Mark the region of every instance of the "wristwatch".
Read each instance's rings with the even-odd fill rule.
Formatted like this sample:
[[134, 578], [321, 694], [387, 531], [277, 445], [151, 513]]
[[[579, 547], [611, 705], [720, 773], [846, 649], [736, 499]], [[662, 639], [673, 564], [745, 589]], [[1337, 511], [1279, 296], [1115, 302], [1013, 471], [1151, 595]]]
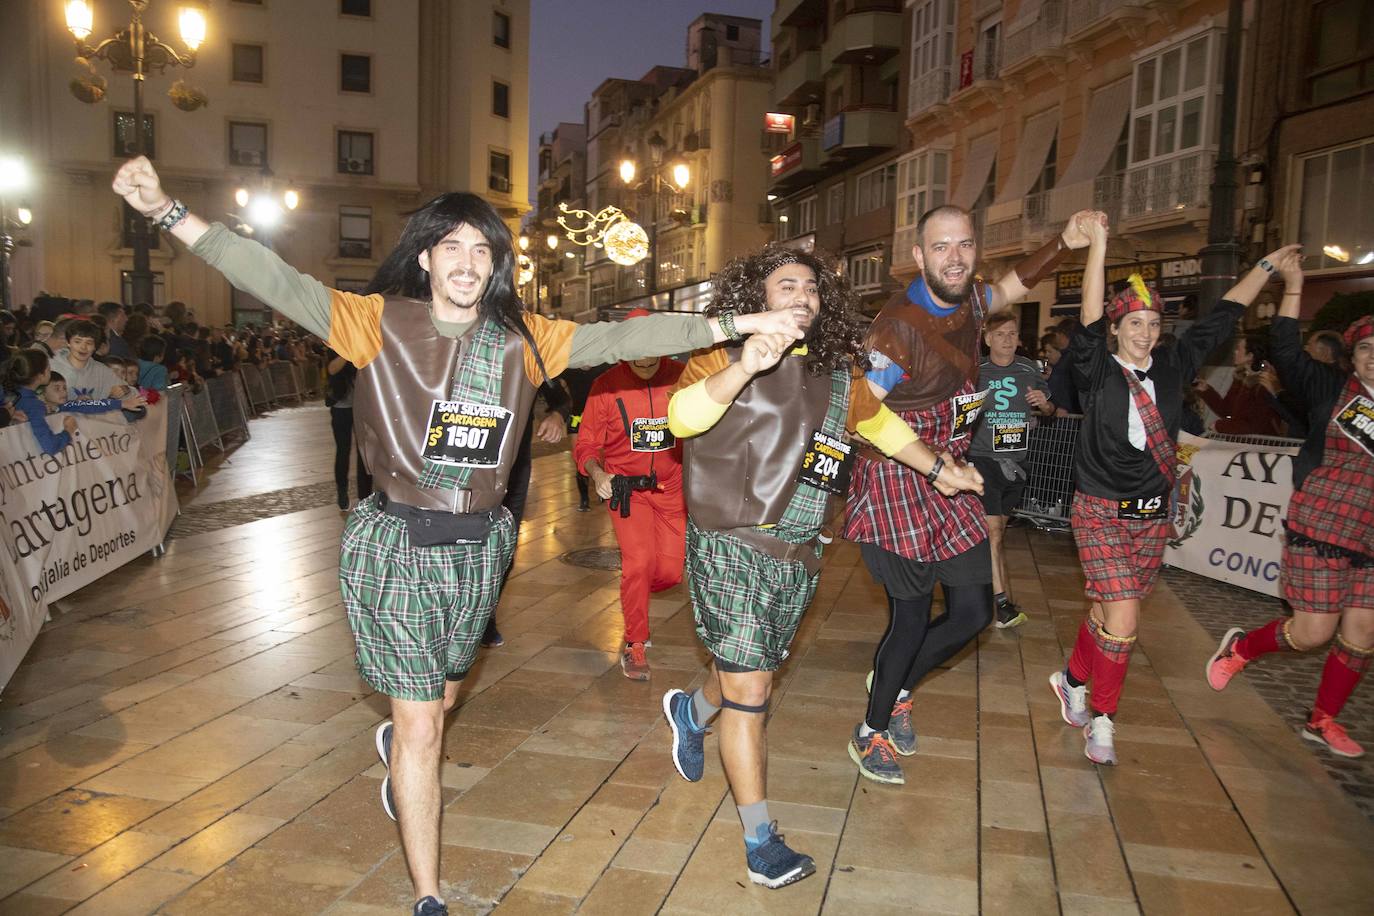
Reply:
[[722, 331], [730, 341], [739, 341], [744, 339], [744, 335], [737, 330], [735, 323], [735, 319], [738, 314], [735, 310], [725, 310], [716, 315]]
[[942, 456], [937, 457], [930, 471], [924, 476], [928, 483], [934, 484], [945, 466], [945, 462]]
[[1274, 272], [1275, 266], [1266, 258], [1261, 258], [1258, 263], [1258, 266], [1270, 273]]

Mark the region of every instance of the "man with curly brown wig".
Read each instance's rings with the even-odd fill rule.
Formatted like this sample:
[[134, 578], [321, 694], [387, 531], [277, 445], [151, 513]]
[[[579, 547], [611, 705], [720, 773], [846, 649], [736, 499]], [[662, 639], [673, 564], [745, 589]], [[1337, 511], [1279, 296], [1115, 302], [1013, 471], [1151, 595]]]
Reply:
[[[940, 492], [931, 478], [889, 461], [879, 453], [866, 449], [856, 458], [844, 537], [859, 542], [866, 567], [887, 592], [891, 622], [876, 650], [866, 717], [855, 729], [848, 751], [864, 777], [888, 784], [905, 783], [896, 755], [916, 752], [911, 693], [922, 676], [957, 653], [991, 621], [994, 609], [991, 562], [982, 504], [974, 498]], [[977, 390], [980, 339], [985, 318], [1020, 298], [1050, 273], [1069, 249], [1087, 247], [1086, 219], [1106, 217], [1085, 210], [1073, 216], [1064, 231], [992, 285], [975, 278], [978, 248], [971, 214], [957, 206], [935, 207], [919, 219], [913, 257], [922, 275], [886, 304], [868, 332], [869, 369], [864, 385], [949, 462], [964, 457], [987, 390]], [[944, 586], [945, 613], [933, 623], [929, 617], [935, 580]]]
[[[769, 815], [765, 795], [766, 752], [764, 723], [774, 672], [782, 663], [819, 579], [821, 548], [818, 538], [830, 495], [845, 494], [853, 452], [849, 434], [856, 431], [881, 451], [929, 478], [944, 493], [981, 489], [981, 480], [973, 470], [942, 463], [896, 415], [882, 405], [861, 378], [867, 363], [852, 287], [819, 257], [771, 245], [758, 254], [731, 262], [715, 280], [716, 298], [706, 312], [717, 318], [731, 341], [695, 353], [680, 377], [667, 409], [672, 433], [685, 441], [684, 484], [688, 513], [686, 566], [698, 635], [714, 657], [706, 683], [692, 694], [677, 689], [666, 692], [662, 704], [673, 734], [673, 762], [685, 780], [699, 781], [704, 769], [703, 739], [708, 721], [719, 712], [722, 763], [742, 820], [749, 877], [753, 882], [776, 889], [814, 873], [813, 859], [788, 848]], [[774, 334], [743, 335], [734, 328], [738, 316], [790, 310], [806, 334], [799, 344]]]

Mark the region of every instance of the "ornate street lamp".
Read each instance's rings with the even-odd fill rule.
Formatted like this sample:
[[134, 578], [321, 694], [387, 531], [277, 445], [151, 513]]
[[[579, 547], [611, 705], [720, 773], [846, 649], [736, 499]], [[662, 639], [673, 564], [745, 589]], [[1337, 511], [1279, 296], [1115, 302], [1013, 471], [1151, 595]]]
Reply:
[[[146, 30], [142, 18], [150, 0], [130, 0], [131, 22], [94, 46], [86, 43], [94, 28], [94, 13], [90, 0], [67, 0], [65, 7], [67, 25], [75, 41], [78, 58], [85, 62], [89, 72], [85, 79], [73, 80], [71, 88], [77, 98], [90, 104], [104, 98], [105, 81], [95, 73], [89, 62], [95, 59], [105, 60], [117, 72], [129, 72], [134, 82], [134, 156], [146, 153], [143, 89], [148, 72], [162, 73], [169, 67], [190, 67], [194, 65], [197, 48], [204, 42], [207, 30], [204, 3], [194, 0], [182, 2], [178, 19], [181, 38], [187, 49], [184, 55]], [[131, 304], [153, 301], [153, 281], [149, 259], [149, 229], [146, 219], [134, 219], [134, 254], [131, 278]], [[205, 94], [177, 80], [168, 95], [180, 109], [192, 111], [206, 103]]]
[[[619, 166], [619, 174], [625, 184], [634, 185], [637, 193], [646, 190], [650, 196], [650, 216], [647, 243], [648, 264], [647, 293], [652, 297], [657, 291], [657, 255], [656, 248], [659, 198], [664, 185], [663, 166], [668, 143], [656, 129], [646, 141], [651, 165], [648, 176], [635, 186], [635, 179], [639, 171], [636, 163], [628, 157], [622, 160]], [[678, 191], [685, 190], [691, 181], [691, 169], [685, 162], [678, 161], [670, 167], [671, 181]], [[631, 239], [625, 233], [629, 230], [621, 230], [620, 247], [627, 252], [638, 247], [638, 238]], [[641, 256], [630, 263], [638, 262]]]

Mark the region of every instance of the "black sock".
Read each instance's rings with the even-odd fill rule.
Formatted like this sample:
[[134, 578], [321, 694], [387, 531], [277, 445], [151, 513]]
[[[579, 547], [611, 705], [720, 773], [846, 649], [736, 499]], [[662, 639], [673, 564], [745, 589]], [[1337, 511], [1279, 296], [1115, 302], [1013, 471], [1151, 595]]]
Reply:
[[997, 606], [1001, 607], [1010, 603], [1010, 602], [1005, 592], [998, 592], [994, 594], [994, 600]]
[[1066, 682], [1072, 687], [1077, 688], [1084, 686], [1085, 681], [1081, 681], [1074, 676], [1070, 668], [1066, 666], [1063, 672], [1063, 676]]

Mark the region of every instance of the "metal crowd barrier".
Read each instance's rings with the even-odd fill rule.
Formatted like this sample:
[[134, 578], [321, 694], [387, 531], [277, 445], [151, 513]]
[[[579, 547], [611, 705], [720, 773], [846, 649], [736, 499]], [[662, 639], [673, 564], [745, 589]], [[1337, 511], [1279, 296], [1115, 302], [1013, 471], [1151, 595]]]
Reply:
[[238, 371], [227, 373], [207, 381], [206, 388], [221, 442], [230, 434], [240, 434], [245, 441], [251, 437]]
[[295, 400], [298, 404], [302, 402], [299, 382], [294, 364], [286, 361], [276, 361], [269, 364], [267, 375], [269, 379], [277, 401]]
[[192, 390], [185, 399], [190, 419], [195, 448], [199, 453], [212, 444], [222, 453], [225, 448], [216, 419], [208, 384], [203, 385], [197, 390]]
[[1028, 450], [1027, 470], [1029, 479], [1016, 515], [1039, 523], [1058, 527], [1068, 523], [1075, 483], [1074, 474], [1074, 453], [1082, 419], [1080, 414], [1044, 419], [1031, 431]]
[[321, 396], [322, 389], [323, 364], [321, 360], [313, 358], [308, 358], [298, 366], [300, 373], [300, 391], [303, 398], [312, 399]]
[[[168, 465], [174, 477], [189, 476], [194, 485], [197, 479], [196, 470], [202, 465], [200, 453], [193, 447], [194, 436], [186, 403], [187, 386], [179, 383], [168, 387], [164, 393], [168, 405], [167, 424], [167, 455]], [[187, 455], [187, 464], [185, 472], [180, 469], [179, 454], [183, 449]]]
[[[1068, 525], [1075, 485], [1074, 470], [1074, 456], [1082, 419], [1081, 414], [1054, 418], [1037, 426], [1031, 433], [1027, 468], [1029, 479], [1020, 507], [1015, 514], [1041, 525], [1059, 527]], [[1302, 439], [1262, 435], [1235, 435], [1210, 432], [1204, 438], [1240, 444], [1282, 447], [1301, 447]]]
[[250, 404], [255, 411], [272, 406], [275, 399], [266, 375], [259, 367], [249, 363], [244, 363], [240, 369]]

